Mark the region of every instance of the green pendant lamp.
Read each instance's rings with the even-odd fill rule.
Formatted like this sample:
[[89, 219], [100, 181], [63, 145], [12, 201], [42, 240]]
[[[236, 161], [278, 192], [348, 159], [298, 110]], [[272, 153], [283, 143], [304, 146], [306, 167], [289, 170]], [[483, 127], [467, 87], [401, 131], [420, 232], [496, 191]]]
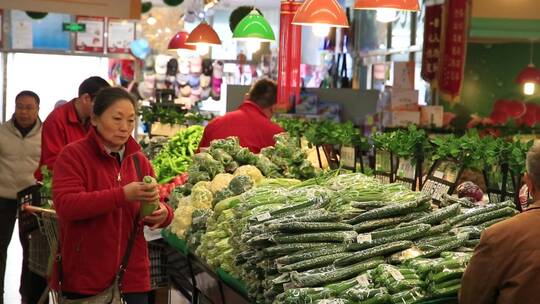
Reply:
[[234, 30], [233, 35], [233, 39], [243, 41], [249, 41], [268, 42], [275, 41], [275, 36], [273, 31], [270, 25], [266, 19], [254, 8], [249, 14], [240, 21]]

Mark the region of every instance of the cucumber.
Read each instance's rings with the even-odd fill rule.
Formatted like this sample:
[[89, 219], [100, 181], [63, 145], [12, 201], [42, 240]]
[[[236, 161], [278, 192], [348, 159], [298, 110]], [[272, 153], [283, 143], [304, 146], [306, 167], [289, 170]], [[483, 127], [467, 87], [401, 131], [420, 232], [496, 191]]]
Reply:
[[423, 196], [415, 200], [403, 203], [399, 203], [390, 205], [380, 208], [368, 211], [348, 221], [348, 223], [352, 224], [356, 224], [364, 221], [377, 219], [381, 219], [394, 216], [407, 214], [413, 212], [414, 209], [431, 200], [430, 196]]
[[291, 264], [277, 267], [279, 272], [282, 273], [293, 271], [301, 271], [327, 266], [332, 264], [336, 259], [343, 258], [350, 256], [353, 253], [347, 253], [341, 252], [343, 253], [337, 253], [306, 260]]
[[331, 245], [333, 246], [324, 247], [320, 249], [311, 249], [302, 252], [284, 256], [276, 259], [276, 263], [281, 264], [287, 265], [314, 258], [331, 254], [338, 253], [346, 251], [346, 245]]
[[419, 225], [403, 227], [394, 228], [390, 229], [377, 231], [370, 233], [372, 239], [377, 239], [384, 238], [396, 235], [418, 230], [426, 231], [432, 226], [424, 224], [419, 224]]
[[434, 275], [431, 279], [432, 282], [436, 284], [456, 279], [460, 279], [463, 275], [465, 271], [465, 268], [459, 268], [455, 269], [445, 269], [445, 270]]
[[290, 232], [288, 233], [303, 232], [336, 231], [348, 231], [353, 230], [353, 226], [349, 224], [342, 223], [336, 222], [337, 223], [329, 222], [292, 222], [288, 223], [283, 223], [271, 224], [267, 226], [267, 230], [269, 231]]
[[390, 303], [391, 299], [391, 296], [387, 293], [379, 293], [381, 294], [376, 294], [375, 296], [367, 300], [356, 302], [354, 303], [363, 304], [385, 304]]
[[340, 282], [329, 284], [324, 287], [329, 290], [330, 290], [333, 294], [338, 296], [345, 292], [349, 289], [359, 284], [356, 277], [351, 279]]
[[423, 217], [412, 221], [407, 223], [401, 224], [403, 225], [426, 224], [434, 225], [440, 223], [445, 220], [452, 217], [457, 215], [459, 213], [460, 209], [459, 205], [450, 205], [452, 206], [445, 207], [431, 213]]
[[437, 236], [424, 238], [416, 241], [417, 245], [421, 247], [422, 246], [438, 246], [456, 240], [456, 236], [451, 235], [447, 234]]
[[394, 304], [403, 304], [414, 303], [418, 302], [425, 297], [424, 296], [422, 290], [422, 289], [417, 287], [418, 288], [413, 288], [409, 290], [400, 292], [392, 295], [391, 298], [391, 302]]
[[356, 252], [351, 256], [343, 258], [338, 259], [333, 263], [337, 266], [345, 266], [349, 265], [366, 260], [373, 257], [386, 255], [392, 253], [409, 248], [414, 244], [410, 241], [398, 241], [387, 244], [376, 246], [366, 250]]
[[[349, 244], [347, 247], [347, 251], [358, 251], [393, 242], [398, 241], [413, 240], [421, 236], [430, 229], [429, 225], [422, 224], [420, 225], [403, 228], [386, 230], [387, 231], [380, 231], [381, 233], [375, 236], [375, 232], [371, 234], [371, 238], [377, 237], [371, 241], [366, 242]], [[388, 234], [389, 231], [395, 232], [392, 234]], [[397, 231], [400, 230], [404, 232], [398, 233]]]
[[264, 248], [262, 253], [267, 257], [275, 257], [293, 253], [299, 251], [309, 249], [313, 249], [320, 248], [332, 245], [332, 243], [295, 243], [291, 244], [282, 244], [270, 247]]
[[470, 240], [471, 239], [479, 239], [483, 230], [480, 228], [476, 226], [467, 226], [465, 227], [460, 227], [454, 228], [450, 230], [450, 234], [453, 235], [468, 234]]
[[464, 245], [464, 244], [467, 240], [467, 238], [456, 237], [458, 238], [454, 240], [447, 243], [425, 251], [424, 250], [420, 256], [421, 257], [430, 257], [439, 256], [442, 252], [452, 250], [460, 247]]
[[329, 242], [339, 242], [343, 243], [347, 242], [351, 242], [355, 240], [357, 236], [357, 233], [353, 231], [340, 231], [338, 232], [325, 232], [315, 233], [293, 234], [277, 234], [271, 237], [270, 240], [278, 244], [306, 243], [310, 243]]
[[456, 284], [456, 285], [444, 288], [432, 290], [432, 294], [437, 297], [447, 297], [455, 295], [457, 295], [461, 286], [461, 284]]
[[339, 268], [334, 271], [324, 273], [304, 275], [297, 273], [293, 272], [291, 275], [292, 282], [299, 287], [310, 287], [321, 286], [339, 281], [347, 280], [360, 274], [368, 270], [375, 268], [380, 264], [384, 263], [384, 259], [380, 258], [375, 258], [370, 260], [369, 260], [342, 268]]
[[388, 290], [387, 289], [383, 287], [375, 288], [368, 288], [363, 287], [359, 288], [352, 288], [347, 291], [346, 292], [344, 296], [346, 298], [352, 301], [364, 301], [372, 298], [380, 294], [388, 294]]
[[478, 226], [479, 228], [484, 230], [493, 225], [497, 223], [508, 219], [512, 217], [499, 217], [501, 218], [496, 218], [492, 220], [485, 222]]
[[[140, 207], [140, 218], [151, 215], [153, 212], [159, 208], [159, 202], [157, 199], [156, 201], [150, 202], [141, 202]], [[143, 181], [146, 184], [158, 183], [154, 180], [156, 179], [150, 176], [144, 176]]]
[[418, 278], [419, 279], [406, 279], [394, 282], [388, 285], [388, 289], [392, 294], [407, 290], [417, 287], [421, 286], [425, 283], [422, 281]]
[[447, 223], [444, 223], [436, 226], [432, 226], [425, 234], [426, 237], [431, 236], [436, 236], [444, 233], [449, 231], [452, 227], [451, 225]]
[[338, 222], [342, 220], [342, 215], [335, 213], [330, 213], [323, 209], [316, 209], [304, 214], [298, 214], [294, 216], [285, 217], [267, 221], [268, 222], [264, 222], [264, 225], [267, 226], [271, 224], [285, 223], [296, 222]]
[[354, 226], [354, 230], [358, 232], [365, 232], [372, 231], [378, 228], [386, 227], [390, 226], [397, 225], [404, 222], [410, 221], [425, 215], [425, 213], [421, 212], [412, 213], [405, 215], [393, 217], [390, 217], [382, 219], [370, 220], [359, 223]]
[[490, 204], [485, 207], [481, 207], [473, 208], [464, 213], [453, 218], [448, 219], [447, 222], [451, 225], [455, 225], [460, 222], [465, 220], [470, 217], [486, 213], [507, 207], [513, 208], [514, 206], [512, 202], [508, 201], [509, 202], [505, 202], [496, 204]]
[[456, 226], [458, 227], [469, 226], [481, 224], [490, 221], [494, 219], [508, 216], [512, 216], [518, 213], [518, 211], [512, 208], [508, 207], [504, 207], [504, 208], [481, 214], [470, 217], [460, 222]]
[[461, 284], [461, 278], [457, 278], [457, 279], [450, 280], [440, 283], [433, 285], [432, 285], [430, 289], [433, 290], [441, 289], [445, 288], [450, 287]]
[[448, 193], [444, 193], [442, 196], [442, 200], [441, 205], [448, 206], [454, 204], [456, 204], [462, 207], [468, 208], [472, 208], [478, 206], [469, 200], [465, 198], [457, 198], [447, 194]]
[[351, 204], [352, 207], [366, 210], [370, 210], [379, 208], [384, 207], [390, 205], [390, 203], [382, 201], [376, 201], [358, 202], [354, 202], [355, 201], [351, 202]]

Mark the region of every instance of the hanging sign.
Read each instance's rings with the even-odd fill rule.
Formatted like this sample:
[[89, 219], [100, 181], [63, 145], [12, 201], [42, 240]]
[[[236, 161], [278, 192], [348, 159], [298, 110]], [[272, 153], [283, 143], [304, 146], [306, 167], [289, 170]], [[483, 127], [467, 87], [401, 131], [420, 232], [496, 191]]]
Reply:
[[86, 28], [86, 32], [80, 32], [76, 34], [76, 48], [78, 51], [97, 52], [103, 52], [104, 48], [104, 29], [105, 19], [102, 17], [95, 17], [77, 16], [76, 20], [78, 24], [84, 24]]
[[458, 101], [461, 90], [466, 56], [467, 39], [470, 11], [470, 0], [451, 0], [446, 2], [445, 7], [445, 24], [443, 34], [443, 54], [442, 54], [438, 84], [441, 92], [449, 101]]
[[128, 53], [130, 48], [131, 43], [135, 38], [135, 23], [122, 20], [110, 19], [108, 23], [108, 40], [107, 49], [109, 53]]
[[443, 22], [443, 5], [434, 5], [432, 6], [426, 6], [424, 34], [424, 43], [422, 57], [422, 65], [421, 76], [425, 81], [430, 83], [433, 87], [437, 87], [437, 80], [439, 64], [441, 53], [441, 37]]

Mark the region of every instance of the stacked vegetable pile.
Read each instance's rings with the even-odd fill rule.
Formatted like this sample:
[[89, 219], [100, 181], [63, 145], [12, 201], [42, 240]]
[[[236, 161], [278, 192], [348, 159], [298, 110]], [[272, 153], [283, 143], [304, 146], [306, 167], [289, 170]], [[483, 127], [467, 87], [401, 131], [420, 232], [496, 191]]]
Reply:
[[395, 184], [385, 185], [360, 174], [343, 174], [335, 176], [329, 173], [305, 182], [268, 179], [243, 194], [225, 199], [215, 205], [196, 253], [214, 267], [220, 267], [248, 285], [249, 295], [255, 303], [315, 303], [321, 299], [333, 299], [339, 303], [351, 301], [357, 304], [369, 299], [377, 299], [367, 303], [411, 303], [423, 299], [455, 296], [459, 287], [459, 281], [470, 256], [468, 252], [478, 243], [481, 232], [487, 227], [517, 213], [510, 202], [473, 208], [465, 208], [458, 199], [447, 199], [445, 207], [433, 211], [430, 198]]
[[201, 126], [191, 126], [182, 131], [179, 132], [167, 142], [159, 152], [152, 160], [152, 164], [159, 184], [167, 183], [172, 179], [179, 174], [186, 172], [192, 161], [192, 157], [195, 153], [201, 139], [204, 128]]

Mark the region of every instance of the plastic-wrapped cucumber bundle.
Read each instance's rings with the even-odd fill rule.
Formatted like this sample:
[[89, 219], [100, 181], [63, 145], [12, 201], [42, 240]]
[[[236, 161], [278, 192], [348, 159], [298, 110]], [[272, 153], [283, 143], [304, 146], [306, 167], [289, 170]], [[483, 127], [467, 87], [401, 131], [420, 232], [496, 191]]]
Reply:
[[417, 287], [423, 287], [424, 283], [414, 269], [410, 268], [401, 267], [397, 267], [387, 264], [379, 265], [372, 275], [373, 279], [377, 286], [384, 287], [392, 294], [398, 293], [407, 290]]
[[325, 288], [319, 287], [317, 288], [294, 288], [288, 289], [284, 292], [278, 295], [275, 299], [274, 304], [309, 304], [313, 303], [317, 300], [327, 299], [332, 298], [332, 294], [330, 290]]

